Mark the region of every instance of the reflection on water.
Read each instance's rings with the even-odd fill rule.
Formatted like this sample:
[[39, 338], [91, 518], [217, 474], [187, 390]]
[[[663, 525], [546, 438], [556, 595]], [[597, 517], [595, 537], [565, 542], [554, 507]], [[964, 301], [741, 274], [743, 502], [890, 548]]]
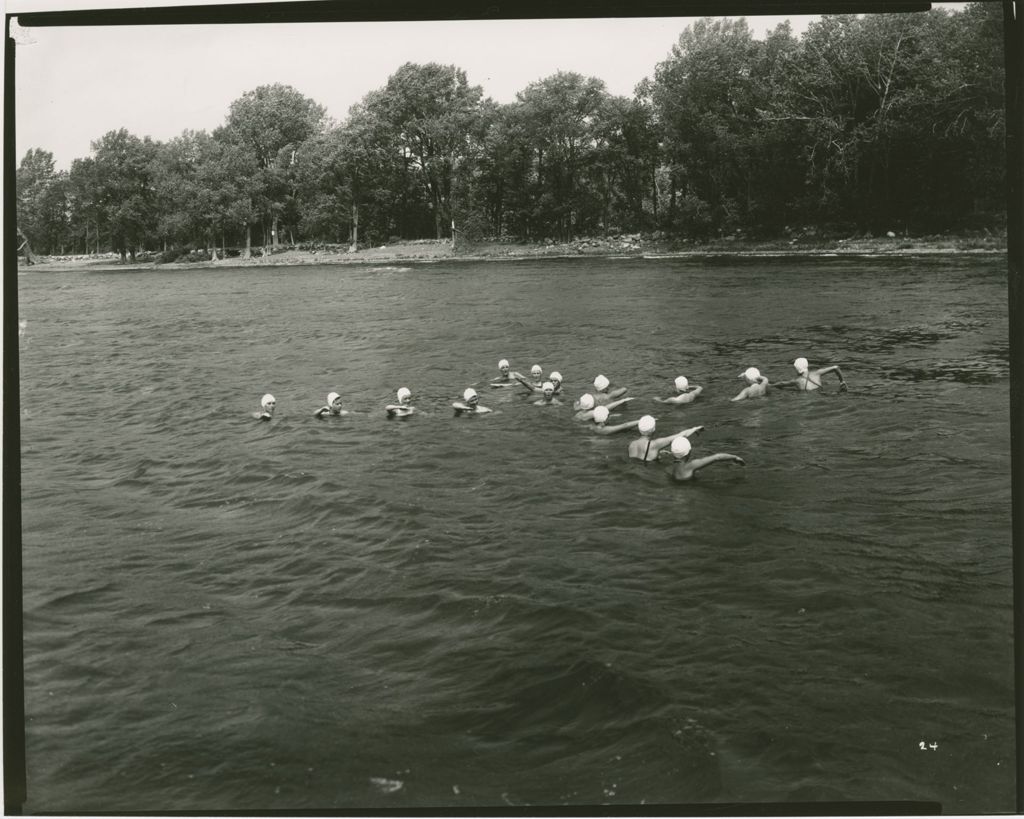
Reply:
[[[21, 312], [31, 330], [20, 340], [29, 811], [270, 810], [579, 805], [795, 800], [930, 800], [961, 812], [1005, 811], [1013, 806], [1007, 327], [1002, 265], [986, 260], [713, 260], [625, 260], [32, 275], [19, 278]], [[672, 483], [667, 463], [643, 466], [624, 457], [630, 435], [594, 436], [564, 407], [534, 407], [521, 391], [488, 389], [498, 360], [562, 372], [570, 401], [602, 372], [634, 396], [611, 423], [654, 414], [661, 434], [700, 424], [693, 455], [724, 451], [744, 457], [747, 468], [711, 467], [687, 486]], [[792, 378], [794, 357], [842, 366], [850, 392], [773, 392], [760, 401], [731, 402], [749, 365], [776, 382]], [[681, 373], [706, 390], [694, 404], [676, 408], [656, 403]], [[382, 411], [400, 385], [412, 388], [419, 415], [389, 423]], [[494, 414], [455, 420], [450, 405], [471, 385]], [[332, 389], [353, 414], [321, 422], [311, 417]], [[278, 398], [275, 421], [256, 425], [248, 416], [267, 390]]]

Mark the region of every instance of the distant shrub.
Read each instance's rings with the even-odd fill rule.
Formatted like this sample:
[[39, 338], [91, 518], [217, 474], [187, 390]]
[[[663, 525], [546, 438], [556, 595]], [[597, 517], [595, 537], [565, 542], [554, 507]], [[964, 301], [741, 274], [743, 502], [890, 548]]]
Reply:
[[179, 249], [168, 249], [157, 254], [154, 260], [157, 264], [163, 264], [175, 262], [181, 255], [183, 251]]

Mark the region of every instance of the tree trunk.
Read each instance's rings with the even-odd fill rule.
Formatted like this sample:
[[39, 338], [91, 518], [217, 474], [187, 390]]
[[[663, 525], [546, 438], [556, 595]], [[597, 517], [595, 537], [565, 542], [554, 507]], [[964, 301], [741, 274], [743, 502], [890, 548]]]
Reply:
[[658, 203], [659, 193], [657, 179], [657, 166], [652, 164], [652, 211], [655, 227], [657, 227], [658, 213]]
[[242, 258], [246, 260], [251, 259], [252, 254], [251, 241], [251, 225], [247, 223], [246, 226], [246, 242]]
[[354, 200], [352, 206], [352, 239], [349, 252], [356, 252], [358, 248], [358, 230], [359, 224], [358, 215], [358, 209]]
[[271, 233], [271, 246], [276, 249], [279, 244], [278, 238], [279, 226], [279, 217], [275, 214], [273, 218]]
[[27, 265], [35, 265], [35, 255], [33, 254], [29, 240], [19, 229], [17, 232], [19, 237], [24, 240], [19, 250], [23, 251]]

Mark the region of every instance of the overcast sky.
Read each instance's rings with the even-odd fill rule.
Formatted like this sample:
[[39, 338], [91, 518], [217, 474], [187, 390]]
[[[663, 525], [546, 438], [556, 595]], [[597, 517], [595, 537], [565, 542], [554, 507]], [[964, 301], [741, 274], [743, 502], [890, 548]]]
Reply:
[[[231, 102], [258, 86], [277, 82], [288, 84], [326, 108], [330, 117], [343, 121], [350, 106], [378, 87], [404, 62], [453, 64], [467, 71], [468, 80], [497, 102], [508, 103], [530, 83], [563, 70], [601, 78], [612, 94], [631, 96], [637, 83], [654, 72], [691, 19], [683, 18], [582, 19], [578, 20], [224, 25], [192, 26], [34, 28], [17, 32], [16, 71], [17, 161], [32, 147], [53, 152], [58, 169], [68, 169], [73, 159], [91, 155], [90, 142], [122, 126], [135, 135], [165, 142], [187, 129], [211, 131], [223, 123]], [[7, 12], [104, 6], [104, 0], [75, 3], [63, 0], [8, 0]], [[758, 38], [787, 18], [798, 35], [814, 17], [753, 16], [746, 19]], [[117, 7], [144, 5], [140, 0], [116, 0]]]

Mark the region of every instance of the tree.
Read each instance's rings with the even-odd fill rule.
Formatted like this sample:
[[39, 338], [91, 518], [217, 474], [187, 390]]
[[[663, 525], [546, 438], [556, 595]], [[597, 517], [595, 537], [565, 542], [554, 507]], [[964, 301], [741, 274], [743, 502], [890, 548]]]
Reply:
[[[758, 120], [755, 108], [763, 89], [754, 71], [760, 55], [761, 44], [754, 40], [745, 19], [703, 19], [684, 29], [667, 60], [657, 65], [651, 93], [671, 170], [672, 203], [669, 217], [678, 229], [703, 235], [730, 230], [747, 221], [751, 206], [752, 180], [755, 166], [752, 136]], [[678, 190], [686, 207], [679, 207]]]
[[456, 164], [466, 153], [470, 135], [479, 119], [482, 89], [468, 84], [465, 72], [450, 65], [405, 63], [388, 81], [384, 89], [368, 97], [365, 106], [368, 114], [387, 126], [391, 133], [385, 144], [394, 144], [405, 180], [423, 191], [431, 213], [436, 238], [441, 239], [452, 219], [451, 197]]
[[517, 102], [512, 111], [530, 153], [530, 184], [536, 204], [532, 220], [551, 226], [562, 240], [567, 240], [600, 222], [600, 203], [592, 188], [584, 184], [584, 170], [594, 161], [598, 126], [608, 98], [603, 81], [571, 72], [560, 72], [532, 84], [517, 95]]
[[[251, 186], [252, 204], [259, 212], [270, 217], [272, 224], [270, 243], [277, 247], [280, 234], [280, 221], [290, 189], [291, 171], [295, 153], [304, 141], [323, 130], [325, 119], [325, 109], [287, 84], [264, 85], [245, 94], [231, 104], [225, 125], [213, 134], [216, 138], [242, 149], [249, 154], [256, 167], [255, 177]], [[247, 248], [252, 238], [247, 237]]]
[[134, 261], [136, 252], [155, 231], [156, 216], [152, 166], [157, 146], [148, 137], [140, 139], [122, 128], [108, 133], [93, 143], [95, 178], [97, 189], [96, 203], [105, 216], [105, 222], [110, 231], [113, 246], [120, 254], [123, 262], [128, 252]]
[[34, 247], [35, 252], [51, 253], [63, 247], [68, 238], [67, 174], [56, 171], [52, 153], [39, 149], [30, 149], [22, 160], [16, 174], [18, 234], [23, 238], [21, 244], [27, 260], [30, 260]]

